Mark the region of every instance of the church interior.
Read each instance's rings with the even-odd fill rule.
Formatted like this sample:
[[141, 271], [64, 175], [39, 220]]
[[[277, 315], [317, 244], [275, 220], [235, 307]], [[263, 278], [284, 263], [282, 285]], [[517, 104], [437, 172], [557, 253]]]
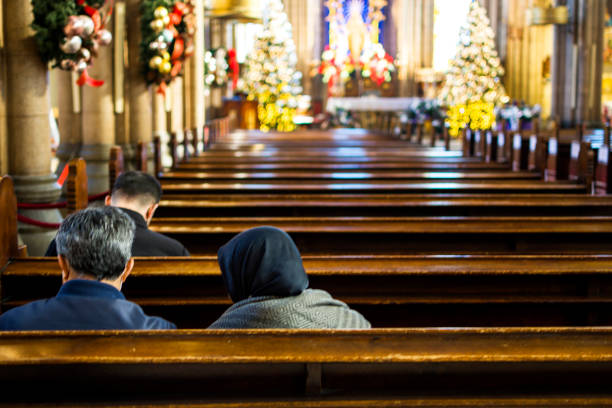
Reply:
[[[612, 175], [610, 142], [612, 111], [612, 0], [1, 0], [0, 9], [0, 285], [0, 407], [407, 407], [612, 407]], [[164, 192], [139, 218], [143, 229], [176, 243], [179, 252], [136, 252], [136, 240], [118, 290], [142, 312], [172, 322], [174, 330], [98, 329], [3, 329], [2, 316], [37, 300], [54, 297], [76, 270], [61, 233], [68, 219], [90, 208], [117, 207], [124, 176], [144, 173]], [[282, 296], [227, 273], [223, 257], [234, 250], [228, 264], [238, 263], [233, 236], [278, 228], [297, 261], [302, 287]], [[360, 317], [359, 324], [308, 325], [297, 306], [280, 307], [293, 323], [264, 324], [231, 329], [218, 325], [218, 317], [258, 296], [278, 302], [315, 290], [330, 295], [316, 307], [341, 307]], [[246, 273], [267, 263], [250, 252], [239, 262]], [[274, 271], [296, 267], [283, 255], [275, 255]], [[238, 284], [252, 287], [242, 300], [231, 288]], [[91, 261], [103, 263], [104, 247]]]

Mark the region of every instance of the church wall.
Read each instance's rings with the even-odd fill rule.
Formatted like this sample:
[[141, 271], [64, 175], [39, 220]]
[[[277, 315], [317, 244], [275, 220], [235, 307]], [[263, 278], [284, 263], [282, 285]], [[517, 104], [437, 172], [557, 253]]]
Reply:
[[8, 143], [6, 117], [6, 65], [4, 47], [3, 13], [3, 6], [1, 1], [0, 4], [0, 175], [8, 174]]

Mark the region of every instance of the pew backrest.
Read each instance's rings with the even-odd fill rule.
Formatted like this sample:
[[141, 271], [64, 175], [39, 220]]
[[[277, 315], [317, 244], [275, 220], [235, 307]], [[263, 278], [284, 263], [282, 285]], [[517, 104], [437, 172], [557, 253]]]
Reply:
[[11, 178], [5, 175], [0, 180], [0, 214], [2, 214], [2, 222], [0, 222], [0, 268], [3, 268], [9, 258], [18, 256], [17, 210], [17, 201], [14, 190], [13, 182]]
[[[151, 402], [172, 396], [174, 403], [184, 398], [200, 400], [222, 398], [226, 401], [241, 401], [258, 396], [284, 398], [284, 402], [324, 396], [331, 398], [325, 406], [335, 402], [345, 406], [344, 399], [376, 395], [393, 399], [396, 403], [407, 397], [422, 396], [425, 389], [430, 396], [501, 396], [511, 400], [542, 395], [560, 398], [595, 395], [610, 398], [609, 379], [612, 372], [612, 329], [608, 328], [473, 328], [338, 330], [209, 330], [0, 333], [0, 380], [4, 384], [3, 401], [35, 399], [35, 395], [24, 396], [22, 386], [37, 384], [37, 391], [46, 403], [79, 399], [105, 401]], [[57, 386], [67, 382], [75, 388], [69, 393]]]

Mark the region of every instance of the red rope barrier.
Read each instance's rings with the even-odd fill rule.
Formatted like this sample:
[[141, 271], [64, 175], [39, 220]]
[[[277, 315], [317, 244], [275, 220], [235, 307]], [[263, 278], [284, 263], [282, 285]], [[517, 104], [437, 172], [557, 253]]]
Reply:
[[49, 223], [40, 221], [18, 214], [17, 217], [18, 221], [27, 224], [37, 226], [43, 228], [53, 229], [57, 229], [60, 227], [60, 223]]
[[60, 202], [51, 204], [35, 203], [18, 203], [18, 208], [23, 209], [54, 209], [65, 208], [67, 204], [67, 202]]
[[88, 201], [95, 201], [101, 199], [110, 194], [110, 191], [106, 191], [101, 193], [89, 196], [88, 197]]
[[[67, 207], [67, 202], [59, 202], [57, 203], [48, 204], [44, 203], [18, 203], [18, 208], [23, 209], [58, 209]], [[111, 192], [107, 191], [98, 194], [92, 195], [88, 197], [88, 201], [95, 201], [103, 198]]]

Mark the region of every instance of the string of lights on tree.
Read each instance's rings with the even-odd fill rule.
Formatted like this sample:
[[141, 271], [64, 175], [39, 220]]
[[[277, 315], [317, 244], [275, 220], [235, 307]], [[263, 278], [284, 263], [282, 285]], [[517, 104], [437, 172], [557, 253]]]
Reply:
[[268, 0], [265, 6], [263, 28], [255, 41], [253, 51], [248, 55], [246, 63], [247, 71], [244, 79], [249, 100], [258, 100], [258, 116], [261, 131], [275, 130], [282, 131], [291, 131], [297, 128], [293, 120], [298, 104], [298, 97], [302, 92], [301, 82], [302, 74], [296, 70], [297, 61], [296, 48], [292, 38], [292, 27], [283, 8], [282, 0]]
[[445, 83], [440, 93], [439, 98], [443, 105], [448, 106], [448, 117], [446, 122], [449, 126], [449, 133], [455, 136], [469, 124], [471, 129], [487, 129], [491, 127], [495, 119], [494, 108], [510, 101], [499, 78], [504, 74], [494, 43], [494, 34], [485, 10], [477, 0], [473, 0], [470, 5], [466, 23], [460, 30], [459, 41], [456, 54], [447, 73]]

